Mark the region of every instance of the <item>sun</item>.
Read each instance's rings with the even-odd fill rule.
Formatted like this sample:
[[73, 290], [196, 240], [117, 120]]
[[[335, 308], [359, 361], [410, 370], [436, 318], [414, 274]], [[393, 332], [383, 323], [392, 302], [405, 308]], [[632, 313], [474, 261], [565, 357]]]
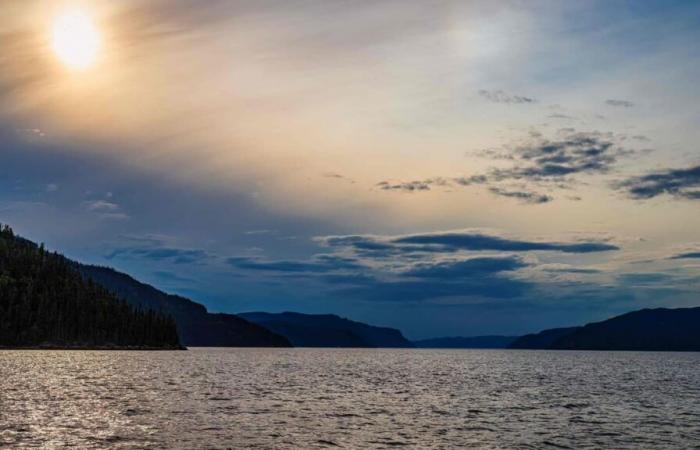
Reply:
[[101, 43], [99, 31], [91, 19], [85, 12], [78, 10], [72, 10], [63, 13], [56, 18], [53, 24], [51, 39], [52, 48], [59, 60], [71, 69], [83, 70], [93, 65], [97, 58]]

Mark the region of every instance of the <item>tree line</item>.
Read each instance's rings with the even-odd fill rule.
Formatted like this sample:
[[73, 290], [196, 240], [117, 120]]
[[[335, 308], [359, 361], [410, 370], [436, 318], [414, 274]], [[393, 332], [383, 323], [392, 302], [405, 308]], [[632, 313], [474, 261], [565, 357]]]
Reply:
[[10, 226], [0, 224], [0, 347], [65, 347], [69, 348], [98, 347], [180, 348], [179, 339], [174, 319], [161, 313], [134, 308], [91, 280], [83, 278], [70, 260], [55, 252], [50, 252], [40, 245], [15, 235]]

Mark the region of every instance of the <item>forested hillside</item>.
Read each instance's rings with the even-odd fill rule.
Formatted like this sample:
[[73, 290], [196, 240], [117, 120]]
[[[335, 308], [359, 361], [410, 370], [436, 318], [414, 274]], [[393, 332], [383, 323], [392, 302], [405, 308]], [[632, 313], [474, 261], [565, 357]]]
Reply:
[[76, 267], [85, 278], [94, 281], [136, 308], [153, 310], [172, 316], [176, 322], [182, 345], [197, 347], [292, 347], [286, 338], [263, 327], [232, 314], [219, 314], [209, 313], [205, 306], [183, 297], [166, 293], [146, 284], [142, 283], [128, 275], [110, 268], [75, 263]]
[[391, 328], [374, 326], [354, 321], [331, 314], [304, 314], [292, 312], [275, 313], [255, 312], [237, 314], [242, 318], [258, 324], [286, 337], [295, 347], [338, 347], [395, 348], [409, 348], [413, 347], [412, 343], [405, 338], [399, 330]]
[[44, 248], [18, 236], [7, 226], [1, 226], [0, 231], [0, 347], [120, 348], [181, 348], [175, 322], [168, 316], [152, 311], [141, 311], [112, 295], [104, 288], [80, 275], [71, 261], [56, 253], [47, 252]]

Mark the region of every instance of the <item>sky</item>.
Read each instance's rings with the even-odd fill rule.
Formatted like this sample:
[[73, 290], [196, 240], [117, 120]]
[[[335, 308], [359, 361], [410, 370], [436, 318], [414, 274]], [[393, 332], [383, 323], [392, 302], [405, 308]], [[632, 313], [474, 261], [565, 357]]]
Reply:
[[[622, 1], [262, 0], [250, 1], [188, 0], [62, 1], [3, 0], [0, 9], [0, 219], [22, 235], [83, 262], [111, 266], [166, 291], [187, 296], [218, 312], [283, 311], [336, 314], [373, 324], [400, 328], [408, 338], [528, 333], [550, 327], [577, 325], [640, 308], [700, 306], [700, 87], [700, 3], [689, 1]], [[82, 36], [71, 26], [65, 41], [57, 38], [57, 26], [77, 11], [93, 32]], [[72, 45], [91, 53], [85, 64], [70, 64]]]

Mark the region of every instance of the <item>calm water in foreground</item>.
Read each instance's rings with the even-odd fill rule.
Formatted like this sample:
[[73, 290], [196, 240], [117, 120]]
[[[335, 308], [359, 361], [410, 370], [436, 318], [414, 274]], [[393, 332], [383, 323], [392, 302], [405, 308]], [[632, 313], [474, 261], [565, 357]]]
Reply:
[[0, 447], [15, 448], [291, 448], [505, 448], [652, 448], [667, 449], [700, 448], [700, 354], [656, 353], [494, 351], [267, 349], [195, 349], [185, 352], [0, 351]]

